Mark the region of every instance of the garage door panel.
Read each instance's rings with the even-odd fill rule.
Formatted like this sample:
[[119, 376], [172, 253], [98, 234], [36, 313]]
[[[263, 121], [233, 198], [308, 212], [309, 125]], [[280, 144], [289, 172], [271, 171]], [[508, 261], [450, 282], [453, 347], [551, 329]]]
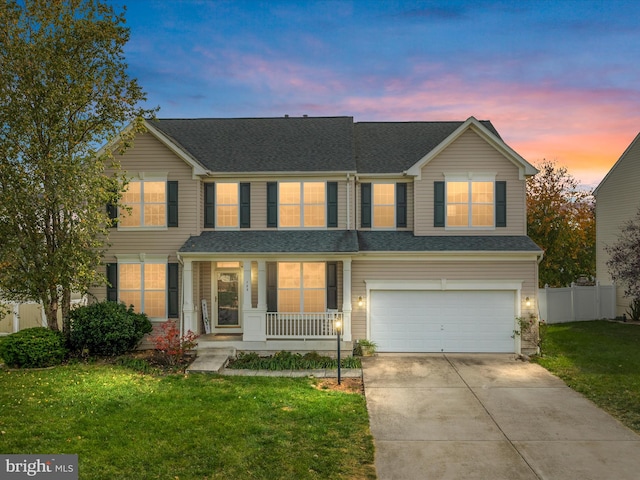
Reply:
[[370, 321], [371, 337], [378, 345], [379, 352], [514, 352], [513, 334], [515, 310], [515, 291], [406, 291], [376, 290], [371, 292]]

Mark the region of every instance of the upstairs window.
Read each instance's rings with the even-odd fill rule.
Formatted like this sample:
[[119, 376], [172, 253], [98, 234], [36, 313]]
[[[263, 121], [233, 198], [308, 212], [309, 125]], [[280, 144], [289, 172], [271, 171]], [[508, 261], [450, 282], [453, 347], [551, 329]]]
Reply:
[[216, 217], [217, 226], [221, 228], [229, 228], [238, 227], [239, 221], [239, 183], [218, 183], [215, 190], [216, 200]]
[[395, 228], [396, 225], [395, 220], [396, 201], [395, 196], [395, 184], [393, 183], [386, 184], [380, 183], [375, 183], [372, 185], [373, 189], [373, 228]]
[[310, 228], [320, 228], [326, 226], [326, 187], [324, 182], [280, 182], [278, 188], [279, 210], [278, 218], [280, 227], [287, 228], [303, 227]]
[[120, 227], [161, 227], [166, 226], [166, 183], [161, 181], [131, 181], [127, 186], [122, 198], [122, 202], [131, 210], [122, 211], [119, 223]]
[[493, 227], [495, 215], [494, 204], [494, 181], [447, 181], [446, 186], [447, 216], [447, 227]]

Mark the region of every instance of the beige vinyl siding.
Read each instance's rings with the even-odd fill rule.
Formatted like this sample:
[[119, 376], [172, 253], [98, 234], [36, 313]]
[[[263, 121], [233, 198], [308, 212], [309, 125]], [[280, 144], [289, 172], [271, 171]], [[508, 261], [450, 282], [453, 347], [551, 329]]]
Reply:
[[212, 266], [211, 262], [198, 262], [199, 268], [199, 284], [197, 290], [194, 284], [194, 291], [198, 297], [194, 299], [194, 306], [196, 306], [197, 318], [197, 323], [200, 329], [199, 334], [205, 334], [201, 304], [203, 299], [207, 301], [207, 305], [210, 325], [213, 326], [213, 307], [214, 309], [212, 294]]
[[105, 258], [106, 263], [115, 262], [115, 255], [122, 254], [144, 253], [151, 255], [169, 255], [169, 262], [177, 262], [176, 253], [190, 236], [199, 234], [199, 226], [198, 215], [202, 216], [198, 203], [200, 180], [193, 180], [191, 167], [150, 134], [146, 133], [136, 137], [134, 147], [126, 152], [120, 159], [122, 170], [131, 176], [138, 176], [140, 172], [168, 172], [167, 181], [178, 181], [179, 201], [179, 227], [172, 227], [159, 231], [130, 230], [114, 228], [110, 231], [109, 240], [111, 245]]
[[[605, 250], [605, 246], [612, 245], [617, 241], [621, 228], [625, 222], [632, 219], [640, 207], [640, 134], [615, 165], [598, 189], [596, 199], [596, 225], [597, 279], [603, 284], [612, 284], [606, 263], [609, 257]], [[624, 288], [620, 286], [617, 290], [617, 315], [622, 315], [628, 308], [630, 299], [624, 297]]]
[[[426, 165], [422, 170], [421, 179], [415, 181], [414, 202], [416, 206], [414, 234], [419, 236], [432, 235], [526, 235], [526, 188], [524, 180], [520, 180], [518, 167], [496, 150], [473, 131], [468, 130]], [[507, 181], [507, 227], [488, 230], [449, 230], [434, 227], [434, 181], [445, 181], [444, 174], [465, 173], [496, 173], [495, 181]]]
[[[352, 320], [352, 335], [354, 339], [366, 338], [366, 317], [367, 305], [358, 306], [358, 297], [362, 296], [366, 300], [366, 281], [379, 280], [412, 281], [421, 280], [502, 280], [523, 281], [521, 293], [522, 299], [529, 297], [533, 300], [529, 312], [536, 314], [537, 310], [537, 261], [432, 261], [405, 258], [396, 260], [353, 260], [352, 265], [352, 301], [353, 305]], [[523, 315], [529, 315], [524, 302], [521, 308]]]

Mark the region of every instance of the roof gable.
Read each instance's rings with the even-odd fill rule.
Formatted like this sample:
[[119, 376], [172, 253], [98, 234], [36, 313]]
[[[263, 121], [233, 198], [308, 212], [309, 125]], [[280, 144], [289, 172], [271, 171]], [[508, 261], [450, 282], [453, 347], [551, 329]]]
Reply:
[[422, 169], [427, 164], [461, 136], [466, 130], [472, 130], [515, 165], [518, 167], [520, 179], [524, 180], [526, 176], [535, 175], [539, 171], [512, 149], [499, 137], [493, 128], [489, 129], [486, 125], [490, 122], [481, 122], [473, 117], [469, 117], [466, 121], [462, 123], [435, 147], [433, 148], [416, 163], [406, 170], [406, 174], [420, 178]]
[[[421, 122], [360, 122], [355, 125], [356, 149], [356, 157], [358, 173], [365, 174], [402, 174], [414, 165], [417, 161], [436, 148], [465, 122], [459, 121]], [[499, 138], [498, 134], [490, 122], [484, 121], [486, 128]]]
[[599, 193], [600, 189], [607, 183], [614, 174], [619, 165], [624, 162], [627, 156], [636, 146], [636, 144], [640, 145], [640, 133], [638, 133], [634, 139], [619, 158], [616, 162], [607, 173], [606, 175], [596, 188], [594, 189], [593, 194], [595, 197]]

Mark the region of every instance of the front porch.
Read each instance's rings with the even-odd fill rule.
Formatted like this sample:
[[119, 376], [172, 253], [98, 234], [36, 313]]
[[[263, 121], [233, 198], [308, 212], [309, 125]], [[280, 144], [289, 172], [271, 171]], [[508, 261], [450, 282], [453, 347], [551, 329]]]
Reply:
[[[222, 258], [194, 258], [187, 256], [182, 258], [182, 332], [190, 330], [200, 334], [198, 349], [217, 349], [232, 348], [238, 351], [254, 351], [266, 354], [284, 350], [296, 352], [316, 351], [331, 355], [337, 348], [337, 327], [341, 330], [341, 348], [350, 354], [352, 350], [351, 321], [351, 258], [314, 260], [288, 259], [279, 262], [248, 258], [236, 259]], [[277, 273], [294, 264], [299, 264], [301, 274], [300, 287], [283, 287], [284, 281]], [[309, 275], [303, 277], [303, 271], [310, 263], [323, 274], [308, 280]], [[314, 311], [292, 311], [298, 301], [301, 310], [313, 305]], [[314, 288], [305, 289], [303, 283], [314, 281]], [[316, 311], [318, 306], [325, 311]]]

